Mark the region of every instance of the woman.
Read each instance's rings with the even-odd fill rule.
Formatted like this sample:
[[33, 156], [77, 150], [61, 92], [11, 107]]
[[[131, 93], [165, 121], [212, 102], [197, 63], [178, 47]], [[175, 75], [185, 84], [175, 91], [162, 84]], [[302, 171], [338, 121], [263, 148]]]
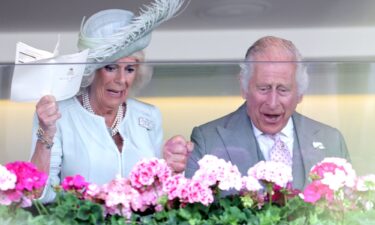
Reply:
[[[51, 186], [59, 184], [64, 177], [80, 174], [89, 182], [99, 184], [107, 183], [118, 175], [127, 176], [135, 163], [144, 158], [159, 157], [163, 140], [160, 111], [155, 107], [128, 97], [134, 90], [143, 86], [151, 77], [151, 71], [143, 64], [144, 56], [141, 50], [149, 44], [151, 30], [131, 30], [141, 26], [150, 21], [143, 21], [144, 17], [149, 18], [152, 13], [157, 14], [159, 23], [168, 19], [180, 8], [182, 2], [175, 0], [163, 0], [155, 4], [135, 20], [131, 12], [124, 10], [106, 10], [96, 13], [88, 19], [81, 29], [79, 44], [80, 50], [90, 48], [89, 61], [97, 63], [88, 65], [86, 74], [82, 82], [82, 89], [77, 96], [57, 103], [53, 96], [43, 96], [36, 105], [36, 115], [33, 131], [33, 153], [31, 161], [40, 169], [49, 174], [49, 179], [41, 197], [42, 202], [49, 202], [53, 200], [55, 195]], [[185, 166], [187, 153], [192, 150], [191, 143], [178, 136], [168, 141], [164, 148], [163, 156], [176, 172], [180, 172]], [[160, 13], [160, 9], [168, 11], [164, 15]], [[108, 64], [101, 64], [97, 62], [115, 62]]]

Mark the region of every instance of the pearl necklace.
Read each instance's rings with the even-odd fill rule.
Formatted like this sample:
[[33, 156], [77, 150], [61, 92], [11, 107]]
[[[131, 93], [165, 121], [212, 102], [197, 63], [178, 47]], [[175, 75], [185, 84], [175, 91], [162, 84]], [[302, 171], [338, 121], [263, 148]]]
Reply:
[[[122, 105], [123, 104], [121, 104], [118, 109], [117, 114], [114, 121], [112, 125], [108, 130], [111, 135], [111, 136], [115, 136], [119, 131], [119, 126], [122, 120], [124, 113], [124, 109]], [[87, 89], [83, 91], [82, 96], [83, 107], [88, 111], [91, 113], [96, 114], [92, 108], [90, 103], [89, 96]]]

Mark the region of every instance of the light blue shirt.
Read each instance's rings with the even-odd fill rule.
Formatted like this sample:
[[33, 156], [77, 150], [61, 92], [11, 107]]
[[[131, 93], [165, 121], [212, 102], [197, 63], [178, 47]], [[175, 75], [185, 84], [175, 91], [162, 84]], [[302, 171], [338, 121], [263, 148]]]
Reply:
[[[154, 106], [132, 99], [127, 100], [126, 114], [120, 125], [119, 132], [123, 139], [123, 145], [121, 153], [118, 149], [114, 141], [109, 133], [103, 117], [91, 113], [84, 109], [76, 97], [62, 101], [58, 103], [59, 110], [62, 116], [57, 122], [57, 131], [54, 138], [54, 144], [51, 150], [51, 162], [48, 183], [41, 197], [42, 202], [51, 202], [55, 198], [55, 194], [51, 186], [58, 185], [67, 176], [82, 175], [89, 183], [102, 184], [107, 183], [117, 176], [127, 177], [135, 164], [142, 159], [156, 157], [160, 157], [163, 135], [160, 111]], [[36, 115], [34, 118], [32, 148], [32, 152], [34, 151], [37, 139], [36, 134], [38, 127], [38, 121]]]

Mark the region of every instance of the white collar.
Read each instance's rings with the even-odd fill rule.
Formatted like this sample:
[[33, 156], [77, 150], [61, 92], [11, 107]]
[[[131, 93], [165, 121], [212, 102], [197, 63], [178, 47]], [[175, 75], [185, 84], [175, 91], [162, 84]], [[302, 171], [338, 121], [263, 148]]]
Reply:
[[[286, 125], [279, 133], [284, 136], [288, 138], [293, 138], [294, 132], [294, 126], [292, 118], [290, 117]], [[254, 134], [256, 138], [257, 138], [264, 133], [257, 128], [252, 121], [251, 121], [253, 129]]]

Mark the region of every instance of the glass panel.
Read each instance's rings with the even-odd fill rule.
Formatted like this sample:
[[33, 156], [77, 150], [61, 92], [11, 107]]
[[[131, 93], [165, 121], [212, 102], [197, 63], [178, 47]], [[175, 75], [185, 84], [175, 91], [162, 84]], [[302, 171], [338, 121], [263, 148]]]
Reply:
[[[373, 138], [375, 131], [375, 75], [375, 62], [310, 62], [305, 62], [310, 76], [310, 84], [302, 102], [297, 106], [297, 111], [307, 116], [336, 128], [342, 132], [348, 146], [354, 167], [359, 174], [373, 173], [375, 169], [375, 154], [371, 154], [375, 147], [375, 142]], [[225, 115], [236, 110], [243, 102], [237, 76], [240, 70], [239, 61], [217, 62], [148, 62], [155, 70], [151, 81], [136, 97], [142, 101], [155, 105], [160, 109], [163, 117], [164, 137], [166, 139], [179, 133], [189, 139], [193, 127], [197, 126]], [[0, 164], [17, 160], [26, 160], [30, 157], [31, 134], [32, 120], [35, 108], [35, 102], [14, 102], [10, 100], [10, 94], [14, 64], [0, 64], [0, 71]], [[42, 67], [46, 65], [32, 65], [36, 67]]]

